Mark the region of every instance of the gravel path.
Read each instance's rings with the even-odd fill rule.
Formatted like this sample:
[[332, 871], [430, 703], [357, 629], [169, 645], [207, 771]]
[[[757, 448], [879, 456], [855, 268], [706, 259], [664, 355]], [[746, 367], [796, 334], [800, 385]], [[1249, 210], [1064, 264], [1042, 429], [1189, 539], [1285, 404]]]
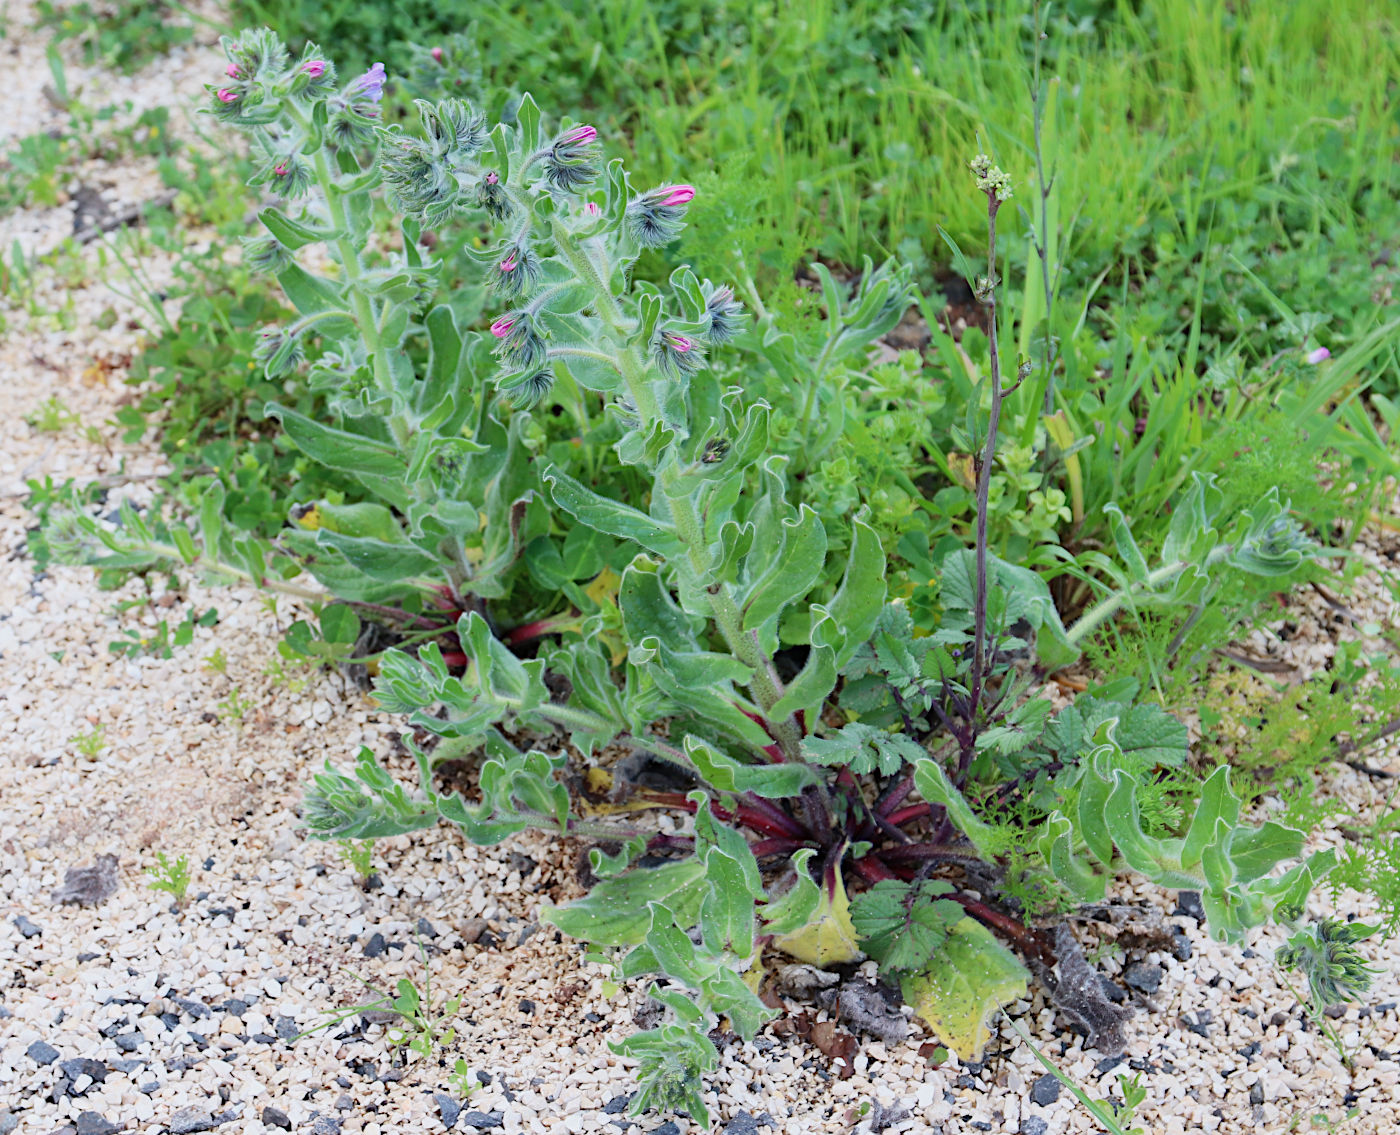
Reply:
[[[120, 616], [113, 607], [142, 589], [102, 592], [88, 570], [37, 571], [26, 550], [25, 479], [151, 474], [162, 467], [154, 448], [122, 446], [105, 422], [123, 398], [123, 365], [136, 341], [130, 312], [105, 289], [94, 246], [71, 293], [49, 274], [35, 298], [36, 318], [11, 308], [0, 358], [0, 1084], [0, 1132], [222, 1132], [409, 1133], [422, 1131], [691, 1132], [695, 1125], [651, 1116], [632, 1124], [623, 1113], [631, 1073], [606, 1047], [633, 1029], [640, 991], [611, 992], [575, 944], [537, 927], [540, 904], [574, 896], [577, 848], [523, 838], [494, 849], [473, 849], [448, 827], [376, 845], [377, 886], [363, 891], [331, 846], [304, 841], [296, 829], [300, 784], [327, 759], [344, 764], [361, 743], [389, 753], [396, 727], [338, 675], [314, 678], [297, 693], [263, 673], [293, 607], [283, 600], [274, 614], [254, 592], [189, 590]], [[1380, 1133], [1400, 1129], [1400, 1018], [1395, 1005], [1400, 946], [1368, 943], [1367, 952], [1385, 971], [1370, 1004], [1333, 1021], [1353, 1062], [1350, 1070], [1300, 1011], [1269, 961], [1279, 937], [1261, 932], [1245, 952], [1216, 946], [1202, 935], [1190, 899], [1122, 888], [1115, 901], [1166, 917], [1160, 948], [1115, 948], [1115, 926], [1084, 920], [1081, 939], [1136, 1013], [1125, 1057], [1106, 1061], [1057, 1019], [1039, 992], [1010, 1010], [1048, 1055], [1098, 1099], [1116, 1093], [1119, 1072], [1140, 1074], [1148, 1095], [1138, 1119], [1150, 1133], [1312, 1130], [1312, 1115], [1360, 1111], [1342, 1130]], [[926, 1035], [892, 1047], [865, 1037], [846, 1077], [808, 1042], [765, 1032], [751, 1045], [730, 1044], [711, 1083], [711, 1108], [730, 1135], [852, 1131], [1090, 1133], [1097, 1127], [1003, 1022], [983, 1064], [931, 1068], [919, 1052]], [[435, 1004], [460, 996], [455, 1039], [439, 1056], [407, 1062], [379, 1024], [357, 1017], [297, 1040], [333, 1015], [406, 977], [424, 985], [423, 943]], [[62, 121], [39, 93], [48, 71], [25, 4], [11, 9], [6, 103], [23, 133]], [[181, 99], [217, 68], [207, 38], [130, 80], [100, 79], [109, 99]], [[124, 631], [178, 618], [189, 606], [218, 609], [218, 622], [168, 659], [116, 657], [106, 647]], [[183, 910], [145, 884], [157, 852], [189, 855], [196, 874]], [[18, 234], [35, 249], [72, 224], [72, 209], [0, 219], [0, 248]], [[53, 894], [73, 867], [104, 868], [115, 891], [98, 903], [56, 903]], [[97, 445], [76, 427], [42, 434], [23, 418], [54, 395], [103, 436]], [[1318, 660], [1330, 653], [1331, 613], [1311, 595], [1288, 613], [1295, 625], [1311, 623]], [[137, 165], [109, 177], [116, 205], [150, 196], [152, 171]], [[1343, 766], [1329, 789], [1359, 807], [1380, 801], [1375, 783]], [[1378, 621], [1395, 617], [1387, 591], [1373, 586], [1358, 597]], [[448, 1074], [460, 1057], [480, 1085], [466, 1101]], [[140, 480], [111, 489], [106, 504], [146, 498]], [[97, 729], [104, 745], [94, 756], [73, 741]], [[1334, 910], [1365, 914], [1359, 896], [1343, 894]], [[70, 60], [70, 86], [98, 83]], [[224, 674], [203, 666], [217, 648], [228, 661]], [[52, 318], [72, 296], [71, 331]], [[101, 330], [96, 319], [111, 304], [122, 318]], [[1279, 641], [1261, 634], [1252, 649], [1276, 651]], [[1371, 762], [1400, 771], [1394, 752]], [[170, 265], [150, 266], [158, 283]]]

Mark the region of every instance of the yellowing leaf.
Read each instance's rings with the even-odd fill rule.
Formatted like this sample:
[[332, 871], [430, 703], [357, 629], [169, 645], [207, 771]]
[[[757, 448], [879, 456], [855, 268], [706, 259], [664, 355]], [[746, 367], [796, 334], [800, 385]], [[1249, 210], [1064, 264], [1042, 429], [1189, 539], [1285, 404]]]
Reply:
[[584, 594], [600, 606], [605, 604], [616, 605], [616, 597], [621, 581], [619, 576], [609, 567], [605, 566], [584, 590]]
[[1026, 994], [1028, 973], [1015, 956], [982, 925], [968, 916], [954, 925], [943, 945], [924, 972], [901, 980], [902, 997], [935, 1033], [941, 1043], [965, 1061], [977, 1060], [989, 1038], [989, 1020], [1001, 1006]]
[[975, 463], [972, 456], [958, 453], [950, 453], [947, 458], [950, 471], [956, 480], [966, 488], [970, 490], [975, 489], [976, 483]]
[[608, 769], [592, 765], [585, 774], [585, 789], [591, 795], [597, 797], [607, 796], [611, 791], [614, 783], [613, 773]]
[[313, 505], [297, 518], [297, 523], [303, 528], [309, 530], [318, 530], [321, 526], [321, 518], [317, 506]]
[[857, 938], [849, 913], [850, 904], [840, 873], [836, 872], [834, 894], [829, 900], [823, 888], [822, 898], [815, 917], [801, 929], [774, 939], [774, 946], [799, 960], [821, 968], [832, 965], [862, 960], [864, 956], [857, 943]]

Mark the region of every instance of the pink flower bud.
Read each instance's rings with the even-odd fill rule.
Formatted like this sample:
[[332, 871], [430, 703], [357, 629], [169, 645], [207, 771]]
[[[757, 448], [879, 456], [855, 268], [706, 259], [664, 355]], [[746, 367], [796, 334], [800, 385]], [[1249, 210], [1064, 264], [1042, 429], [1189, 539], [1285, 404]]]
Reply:
[[1330, 357], [1330, 351], [1324, 347], [1319, 347], [1305, 354], [1305, 361], [1310, 364], [1318, 364]]
[[314, 79], [319, 78], [325, 73], [326, 67], [326, 62], [318, 59], [314, 59], [306, 62], [302, 68], [303, 72], [307, 74]]
[[584, 125], [573, 128], [559, 139], [559, 144], [572, 145], [585, 145], [594, 141], [597, 137], [597, 130], [590, 125]]
[[444, 53], [442, 47], [433, 47], [430, 52], [431, 57], [440, 64], [443, 60]]
[[500, 262], [499, 267], [502, 272], [512, 272], [517, 266], [516, 252], [512, 252], [504, 259]]
[[672, 349], [678, 352], [683, 353], [690, 351], [693, 345], [692, 341], [686, 337], [672, 332], [666, 332], [663, 337], [667, 345]]
[[227, 88], [223, 88], [216, 91], [216, 97], [222, 102], [226, 104], [237, 101], [239, 95], [235, 92]]
[[239, 66], [235, 63], [228, 63], [226, 70], [226, 74], [232, 78], [241, 78], [241, 72]]
[[288, 167], [285, 162], [277, 164], [274, 168], [274, 173], [280, 177], [287, 176], [288, 172]]
[[496, 171], [492, 170], [486, 176], [485, 180], [487, 184], [493, 186], [499, 184], [499, 176]]
[[687, 185], [672, 186], [660, 203], [669, 207], [677, 207], [687, 205], [693, 200], [696, 191], [693, 186]]
[[515, 323], [515, 319], [508, 316], [503, 316], [491, 324], [490, 330], [493, 335], [498, 338], [503, 338], [508, 334]]
[[601, 216], [602, 212], [600, 206], [593, 202], [588, 202], [585, 206], [585, 212], [590, 216], [594, 217]]

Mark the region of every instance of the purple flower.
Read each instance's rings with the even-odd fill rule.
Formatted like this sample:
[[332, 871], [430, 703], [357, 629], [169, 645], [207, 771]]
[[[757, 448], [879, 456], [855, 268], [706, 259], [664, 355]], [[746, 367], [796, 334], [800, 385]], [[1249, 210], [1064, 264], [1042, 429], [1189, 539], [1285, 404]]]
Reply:
[[558, 139], [555, 145], [586, 145], [597, 139], [597, 130], [590, 125], [581, 125], [567, 132]]
[[1305, 354], [1305, 361], [1310, 364], [1316, 365], [1330, 358], [1330, 351], [1325, 347], [1319, 347]]
[[350, 87], [350, 94], [377, 103], [382, 97], [386, 76], [384, 64], [380, 62], [375, 62], [368, 71], [353, 82]]
[[317, 59], [312, 59], [303, 64], [302, 71], [314, 79], [320, 78], [326, 71], [326, 65], [325, 61]]

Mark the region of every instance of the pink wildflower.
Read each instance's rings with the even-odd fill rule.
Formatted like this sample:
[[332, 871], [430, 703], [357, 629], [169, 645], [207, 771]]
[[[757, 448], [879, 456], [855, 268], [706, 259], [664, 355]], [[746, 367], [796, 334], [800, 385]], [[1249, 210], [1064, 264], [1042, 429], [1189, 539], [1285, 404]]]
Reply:
[[490, 329], [494, 337], [503, 338], [510, 332], [516, 321], [513, 317], [507, 316], [503, 316], [491, 324]]
[[696, 192], [693, 186], [686, 185], [671, 186], [659, 204], [669, 207], [677, 207], [689, 204], [693, 199]]
[[434, 60], [440, 64], [442, 63], [444, 54], [442, 47], [433, 47], [430, 52], [430, 54]]
[[216, 97], [222, 102], [226, 104], [237, 101], [239, 97], [238, 93], [228, 88], [223, 88], [216, 91]]
[[302, 67], [303, 72], [307, 74], [314, 79], [319, 78], [325, 73], [326, 67], [325, 61], [317, 59], [313, 59], [306, 62]]
[[1316, 365], [1330, 358], [1330, 351], [1324, 347], [1319, 347], [1305, 354], [1305, 361], [1310, 364]]
[[226, 69], [226, 74], [233, 79], [241, 78], [241, 72], [239, 66], [235, 63], [229, 63]]

